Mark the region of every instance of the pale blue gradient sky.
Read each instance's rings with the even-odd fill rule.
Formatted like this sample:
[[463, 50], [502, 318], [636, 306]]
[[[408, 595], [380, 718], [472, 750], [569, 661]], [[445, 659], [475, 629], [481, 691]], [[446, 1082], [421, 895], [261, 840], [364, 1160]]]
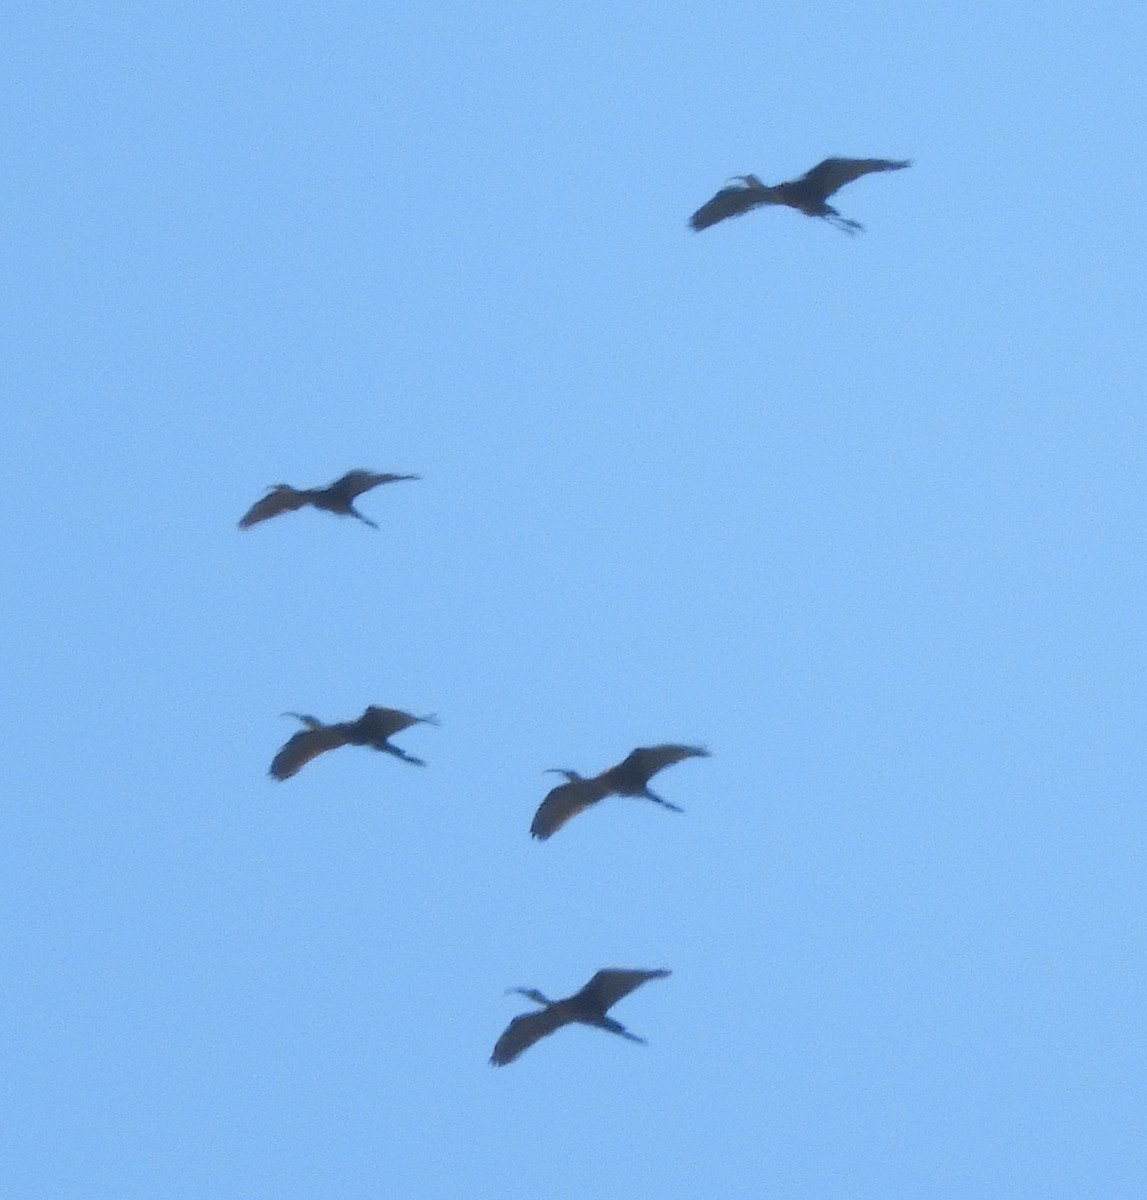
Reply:
[[[366, 1196], [837, 1200], [1138, 1198], [1144, 1178], [1144, 600], [1144, 10], [1133, 3], [970, 5], [583, 4], [562, 16], [536, 5], [203, 3], [17, 5], [5, 18], [3, 240], [5, 617], [0, 636], [9, 699], [3, 858], [6, 1065], [0, 1191], [16, 1200], [356, 1200]], [[838, 207], [868, 228], [855, 240], [789, 211], [765, 211], [693, 236], [685, 219], [733, 173], [788, 179], [830, 154], [914, 158], [914, 169], [850, 185]], [[602, 965], [673, 968], [616, 1010], [649, 1046], [570, 1029], [498, 1072], [485, 1059], [528, 985], [564, 995]], [[597, 771], [641, 743], [705, 742], [715, 757], [672, 769], [659, 788], [685, 815], [615, 799], [538, 845], [525, 832], [554, 765]], [[370, 702], [439, 713], [444, 724], [400, 737], [427, 770], [347, 749], [277, 786], [264, 775], [294, 708], [337, 720]], [[322, 483], [357, 465], [426, 477], [363, 498], [382, 532], [308, 511], [241, 534], [233, 523], [269, 482]]]

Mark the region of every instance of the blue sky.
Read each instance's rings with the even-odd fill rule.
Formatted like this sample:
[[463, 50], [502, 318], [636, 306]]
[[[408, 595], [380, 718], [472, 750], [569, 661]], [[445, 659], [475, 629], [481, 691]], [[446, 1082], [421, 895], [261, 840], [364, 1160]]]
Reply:
[[[17, 5], [5, 19], [3, 236], [5, 611], [0, 643], [10, 698], [4, 838], [4, 1195], [38, 1200], [438, 1197], [1118, 1198], [1140, 1195], [1144, 1163], [1144, 565], [1142, 54], [1147, 23], [1139, 5], [839, 6], [584, 4], [563, 15], [535, 6], [204, 3]], [[913, 169], [851, 184], [837, 206], [868, 229], [855, 239], [787, 210], [765, 210], [693, 236], [686, 218], [732, 174], [789, 179], [830, 154], [913, 158]], [[616, 1009], [649, 1046], [570, 1028], [497, 1072], [485, 1060], [528, 985], [562, 996], [603, 965], [673, 968]], [[714, 758], [674, 767], [658, 789], [686, 813], [612, 799], [539, 845], [526, 832], [555, 765], [594, 771], [659, 740], [706, 743]], [[292, 727], [283, 709], [350, 718], [371, 702], [442, 716], [398, 738], [428, 769], [348, 748], [275, 785], [265, 769]], [[234, 523], [268, 483], [321, 484], [356, 466], [425, 476], [362, 499], [382, 530], [308, 511], [239, 534]]]

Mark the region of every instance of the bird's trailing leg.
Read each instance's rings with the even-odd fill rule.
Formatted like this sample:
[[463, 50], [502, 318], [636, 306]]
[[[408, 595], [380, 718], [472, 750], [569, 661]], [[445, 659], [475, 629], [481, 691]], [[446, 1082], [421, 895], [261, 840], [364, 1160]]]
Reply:
[[641, 795], [668, 809], [679, 813], [684, 811], [681, 807], [666, 801], [651, 791], [647, 789]]
[[622, 1025], [612, 1018], [605, 1016], [600, 1022], [599, 1027], [640, 1044], [646, 1044], [646, 1040], [630, 1032]]
[[842, 217], [836, 210], [826, 206], [829, 210], [823, 214], [826, 220], [842, 231], [850, 235], [854, 235], [858, 232], [862, 232], [864, 228], [860, 223], [854, 220]]
[[349, 509], [350, 513], [364, 523], [377, 530], [379, 527], [376, 522], [366, 517], [350, 504]]
[[388, 743], [376, 744], [374, 748], [388, 753], [398, 758], [403, 761], [413, 765], [426, 766], [425, 761], [421, 759], [409, 754], [398, 747]]

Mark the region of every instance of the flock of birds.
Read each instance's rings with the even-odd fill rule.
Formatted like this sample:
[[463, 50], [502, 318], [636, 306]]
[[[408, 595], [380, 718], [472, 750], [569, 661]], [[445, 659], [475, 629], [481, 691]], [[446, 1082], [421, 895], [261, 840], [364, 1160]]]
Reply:
[[[852, 235], [863, 228], [826, 203], [829, 195], [866, 174], [907, 168], [910, 161], [828, 158], [797, 179], [768, 187], [754, 175], [734, 177], [737, 184], [722, 188], [689, 218], [695, 232], [762, 206], [783, 205], [825, 220]], [[574, 995], [552, 1001], [537, 989], [509, 989], [534, 1001], [541, 1008], [515, 1017], [496, 1042], [489, 1062], [497, 1066], [508, 1064], [543, 1037], [570, 1023], [588, 1024], [641, 1044], [643, 1040], [608, 1015], [608, 1010], [643, 983], [670, 975], [669, 970], [602, 968]], [[635, 749], [619, 763], [587, 778], [571, 768], [550, 768], [566, 780], [549, 791], [537, 809], [529, 830], [534, 839], [547, 840], [572, 818], [611, 795], [647, 799], [673, 812], [683, 811], [650, 790], [650, 780], [661, 771], [685, 759], [710, 756], [708, 750], [699, 746], [663, 744]], [[275, 754], [268, 773], [278, 781], [289, 779], [320, 754], [348, 745], [368, 747], [420, 767], [426, 763], [392, 743], [391, 738], [414, 725], [439, 723], [434, 715], [418, 716], [401, 710], [371, 705], [357, 719], [327, 723], [309, 714], [286, 712], [304, 725]], [[380, 473], [360, 469], [350, 471], [326, 487], [298, 489], [287, 484], [275, 484], [239, 519], [240, 530], [306, 506], [357, 519], [376, 529], [378, 525], [358, 511], [353, 503], [359, 496], [383, 484], [420, 479], [419, 475]]]

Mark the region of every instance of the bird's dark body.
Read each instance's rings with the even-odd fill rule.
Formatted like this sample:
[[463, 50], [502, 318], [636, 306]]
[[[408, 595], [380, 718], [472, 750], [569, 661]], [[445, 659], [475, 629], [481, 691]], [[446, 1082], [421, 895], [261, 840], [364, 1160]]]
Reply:
[[661, 762], [657, 752], [668, 748], [662, 747], [635, 749], [625, 760], [616, 766], [607, 770], [599, 777], [603, 783], [607, 785], [611, 793], [631, 797], [640, 797], [645, 795], [649, 781], [653, 774], [667, 766], [671, 762]]
[[773, 190], [776, 196], [776, 202], [781, 205], [791, 207], [809, 216], [829, 216], [835, 211], [819, 196], [806, 186], [795, 183], [777, 185]]
[[274, 757], [268, 773], [278, 781], [289, 778], [320, 753], [346, 745], [364, 746], [387, 753], [413, 765], [425, 766], [424, 762], [390, 743], [388, 738], [417, 723], [437, 724], [435, 717], [417, 717], [406, 712], [370, 705], [356, 721], [326, 724], [307, 714], [287, 713], [303, 722], [306, 728], [293, 735]]
[[827, 203], [827, 197], [848, 183], [869, 173], [903, 169], [912, 164], [906, 160], [854, 159], [828, 158], [799, 178], [771, 186], [763, 184], [755, 175], [739, 176], [740, 184], [723, 188], [691, 216], [689, 225], [696, 231], [700, 231], [730, 217], [740, 215], [760, 206], [775, 205], [790, 207], [809, 216], [827, 219], [845, 232], [854, 233], [862, 229], [859, 223], [843, 217]]
[[640, 1043], [645, 1042], [607, 1014], [608, 1009], [647, 980], [667, 977], [671, 973], [664, 969], [647, 970], [606, 968], [598, 971], [586, 985], [572, 996], [552, 1002], [536, 989], [510, 989], [528, 997], [544, 1007], [539, 1011], [525, 1014], [513, 1019], [496, 1044], [490, 1060], [491, 1064], [500, 1066], [511, 1062], [537, 1041], [567, 1024], [578, 1023], [596, 1027]]

